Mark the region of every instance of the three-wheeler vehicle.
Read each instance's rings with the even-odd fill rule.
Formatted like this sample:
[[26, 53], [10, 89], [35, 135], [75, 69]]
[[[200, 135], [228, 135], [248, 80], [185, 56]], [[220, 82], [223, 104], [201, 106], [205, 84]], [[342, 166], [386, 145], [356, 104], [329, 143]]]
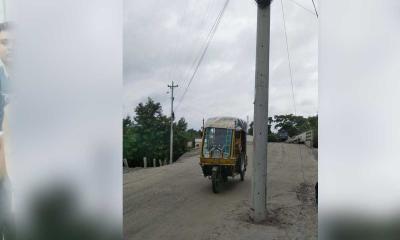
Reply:
[[244, 179], [247, 165], [246, 144], [246, 138], [247, 126], [246, 122], [240, 119], [231, 117], [215, 117], [207, 120], [203, 128], [203, 133], [200, 160], [200, 165], [202, 169], [204, 177], [208, 177], [212, 182], [212, 189], [214, 193], [218, 193], [222, 182], [226, 182], [228, 180], [228, 176], [233, 177], [239, 174], [242, 182]]

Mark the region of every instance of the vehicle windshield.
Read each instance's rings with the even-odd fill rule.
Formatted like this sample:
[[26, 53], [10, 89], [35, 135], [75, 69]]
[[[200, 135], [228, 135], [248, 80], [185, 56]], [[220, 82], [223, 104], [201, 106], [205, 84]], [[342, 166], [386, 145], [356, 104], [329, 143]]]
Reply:
[[232, 138], [232, 129], [214, 128], [206, 128], [205, 133], [203, 148], [203, 156], [205, 157], [218, 158], [228, 158], [230, 155], [231, 146]]

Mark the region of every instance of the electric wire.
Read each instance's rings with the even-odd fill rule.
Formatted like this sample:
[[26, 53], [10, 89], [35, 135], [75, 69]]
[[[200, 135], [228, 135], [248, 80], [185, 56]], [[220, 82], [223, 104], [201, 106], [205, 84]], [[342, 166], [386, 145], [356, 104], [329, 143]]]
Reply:
[[185, 84], [190, 81], [189, 80], [190, 72], [193, 72], [196, 66], [196, 64], [201, 56], [202, 51], [203, 47], [207, 45], [207, 42], [209, 38], [212, 33], [213, 29], [214, 29], [218, 18], [219, 18], [221, 11], [216, 15], [218, 15], [216, 19], [213, 24], [213, 25], [208, 32], [207, 36], [205, 38], [205, 42], [202, 47], [199, 48], [195, 58], [194, 58], [192, 63], [185, 73], [184, 78], [184, 82]]
[[312, 0], [313, 5], [314, 7], [315, 13], [318, 19], [318, 14], [315, 4], [314, 0]]
[[[181, 85], [180, 78], [179, 76], [183, 73], [184, 73], [184, 69], [180, 70], [177, 51], [178, 49], [183, 43], [184, 36], [181, 33], [178, 37], [177, 41], [174, 42], [172, 55], [170, 59], [175, 59], [174, 63], [172, 64], [174, 65], [169, 68], [169, 74], [167, 75], [168, 83], [169, 83], [173, 80], [177, 85]], [[187, 26], [186, 29], [191, 29], [195, 22], [195, 18], [191, 18], [187, 19], [190, 15], [190, 11], [189, 10], [191, 5], [192, 5], [192, 8], [199, 9], [196, 4], [191, 4], [189, 3], [192, 1], [187, 0], [186, 2], [184, 11], [182, 15], [181, 22], [186, 22]], [[200, 13], [200, 19], [203, 19], [207, 13], [207, 11], [205, 11]], [[195, 0], [195, 3], [199, 4], [199, 2]]]
[[[179, 83], [183, 88], [187, 82], [188, 78], [185, 77], [190, 73], [190, 70], [195, 67], [195, 61], [192, 61], [194, 62], [190, 65], [188, 65], [182, 73], [179, 79]], [[213, 0], [209, 0], [207, 4], [205, 10], [206, 8], [205, 14], [200, 18], [201, 20], [199, 25], [202, 26], [206, 26], [205, 21], [209, 16], [211, 11], [210, 10], [212, 6], [215, 1]], [[201, 30], [196, 32], [200, 32], [195, 39], [193, 46], [195, 46], [193, 48], [198, 45], [199, 45], [199, 52], [201, 49], [203, 44], [197, 44], [204, 38]], [[188, 54], [185, 60], [185, 62], [190, 62], [191, 58], [191, 54]], [[198, 59], [197, 58], [196, 56], [194, 60]]]
[[[205, 47], [200, 55], [196, 58], [194, 62], [196, 65], [196, 67], [195, 67], [191, 77], [190, 76], [189, 82], [186, 88], [185, 89], [184, 93], [183, 93], [179, 102], [177, 108], [178, 109], [183, 100], [183, 99], [185, 96], [191, 83], [195, 76], [204, 57], [211, 41], [216, 31], [223, 14], [225, 7], [226, 7], [229, 0], [227, 0], [225, 3], [224, 7], [219, 14], [210, 31], [207, 37], [207, 39]], [[197, 61], [197, 65], [196, 63]]]
[[[207, 8], [202, 6], [202, 10], [200, 15], [199, 13], [199, 17], [192, 17], [190, 23], [187, 27], [186, 29], [194, 29], [193, 32], [189, 32], [185, 35], [196, 36], [199, 31], [194, 27], [192, 26], [196, 25], [198, 19], [200, 19], [200, 24], [198, 25], [202, 26], [204, 22], [204, 20], [208, 14], [208, 8], [210, 4], [208, 1], [207, 5], [203, 4], [201, 5], [203, 6], [207, 6]], [[183, 63], [185, 63], [180, 69], [180, 71], [175, 75], [175, 79], [178, 83], [180, 86], [184, 86], [183, 80], [186, 80], [182, 77], [186, 74], [188, 68], [186, 63], [191, 59], [191, 54], [189, 53], [193, 51], [187, 51], [186, 50], [187, 54], [185, 54]], [[193, 41], [193, 45], [191, 42], [192, 49], [196, 48], [198, 42], [198, 38], [194, 38], [197, 39]], [[194, 9], [199, 9], [201, 8], [198, 6], [194, 5]], [[200, 4], [200, 2], [196, 1], [197, 4]], [[186, 38], [186, 42], [188, 40], [187, 36]]]
[[[295, 99], [293, 81], [293, 76], [290, 58], [289, 48], [288, 41], [286, 25], [285, 13], [284, 12], [283, 1], [281, 0], [282, 15], [283, 19], [284, 28], [286, 44], [287, 55], [289, 66], [290, 78], [291, 88], [292, 98], [295, 116], [297, 116], [297, 112]], [[303, 182], [300, 186], [299, 192], [300, 191], [302, 191], [302, 186], [307, 187], [304, 170], [303, 158], [302, 154], [301, 145], [297, 144], [298, 146], [297, 151], [298, 149], [298, 153], [300, 164], [300, 170], [302, 175], [301, 175]], [[301, 216], [306, 206], [305, 204], [301, 204], [301, 207], [299, 211], [298, 216]], [[316, 15], [318, 19], [318, 15], [316, 11]]]
[[[294, 115], [297, 116], [297, 111], [295, 99], [293, 81], [293, 76], [291, 64], [289, 49], [288, 40], [287, 35], [286, 22], [283, 4], [283, 1], [281, 0], [281, 4], [283, 21], [285, 35], [286, 45], [287, 55], [289, 68], [290, 76], [291, 89], [294, 112]], [[303, 163], [303, 159], [301, 151], [301, 147], [299, 143], [298, 147], [298, 151], [300, 163], [300, 167], [302, 175], [303, 183], [305, 183], [305, 177]]]
[[189, 80], [188, 84], [183, 93], [176, 108], [176, 110], [178, 110], [190, 86], [192, 82], [195, 77], [198, 70], [200, 66], [209, 47], [210, 43], [214, 36], [216, 31], [217, 31], [219, 24], [226, 9], [230, 0], [226, 0], [224, 5], [219, 14], [216, 20], [207, 37], [207, 41], [205, 47], [202, 52], [198, 60], [195, 68]]
[[305, 7], [296, 1], [294, 0], [290, 0], [290, 1], [299, 7], [300, 7], [305, 10], [311, 14], [315, 16], [317, 16], [317, 18], [318, 18], [317, 14], [313, 11]]
[[295, 99], [293, 81], [293, 77], [291, 64], [290, 57], [288, 41], [286, 25], [286, 21], [285, 16], [283, 5], [283, 1], [281, 0], [282, 13], [284, 29], [286, 44], [287, 56], [289, 69], [290, 77], [291, 89], [293, 104], [294, 112], [296, 116], [297, 114], [297, 112]]

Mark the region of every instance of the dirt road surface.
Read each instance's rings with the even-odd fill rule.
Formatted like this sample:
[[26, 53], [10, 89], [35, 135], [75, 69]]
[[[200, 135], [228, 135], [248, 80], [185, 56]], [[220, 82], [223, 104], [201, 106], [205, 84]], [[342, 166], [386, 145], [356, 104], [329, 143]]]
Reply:
[[211, 181], [203, 177], [199, 163], [199, 152], [194, 151], [185, 154], [174, 164], [161, 167], [126, 171], [124, 175], [124, 239], [157, 239], [176, 240], [197, 239], [201, 240], [216, 239], [228, 240], [247, 239], [317, 239], [317, 210], [314, 204], [314, 185], [317, 180], [317, 162], [312, 150], [303, 145], [280, 143], [269, 143], [268, 149], [267, 203], [268, 213], [268, 220], [260, 224], [253, 224], [249, 219], [251, 185], [252, 153], [253, 146], [249, 143], [248, 150], [249, 164], [244, 183], [240, 181], [240, 177], [230, 178], [223, 186], [220, 193], [214, 194], [211, 187]]

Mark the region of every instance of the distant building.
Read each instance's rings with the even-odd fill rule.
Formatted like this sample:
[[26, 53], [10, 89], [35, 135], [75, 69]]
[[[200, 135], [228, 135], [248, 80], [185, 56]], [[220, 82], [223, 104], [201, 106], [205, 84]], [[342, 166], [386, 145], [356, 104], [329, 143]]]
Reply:
[[314, 135], [312, 130], [308, 130], [310, 131], [307, 131], [297, 135], [290, 138], [288, 138], [287, 142], [290, 143], [297, 143], [304, 144], [310, 147], [313, 147], [313, 141]]
[[195, 148], [201, 148], [202, 144], [202, 139], [200, 138], [196, 138], [195, 141]]

